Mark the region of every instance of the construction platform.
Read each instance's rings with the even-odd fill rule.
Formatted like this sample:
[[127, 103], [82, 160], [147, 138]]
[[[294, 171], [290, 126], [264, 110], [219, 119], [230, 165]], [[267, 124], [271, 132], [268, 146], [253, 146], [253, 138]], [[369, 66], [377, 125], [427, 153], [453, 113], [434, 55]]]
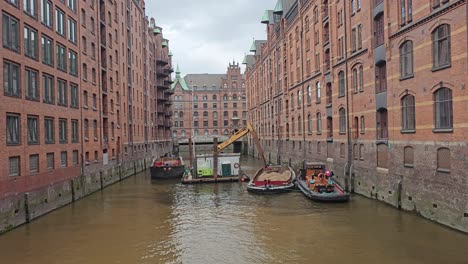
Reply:
[[239, 182], [241, 178], [240, 176], [236, 175], [237, 176], [233, 176], [225, 177], [227, 176], [221, 177], [219, 177], [216, 179], [212, 177], [203, 177], [197, 178], [187, 177], [182, 179], [182, 184], [193, 184], [210, 183], [214, 183], [233, 182]]

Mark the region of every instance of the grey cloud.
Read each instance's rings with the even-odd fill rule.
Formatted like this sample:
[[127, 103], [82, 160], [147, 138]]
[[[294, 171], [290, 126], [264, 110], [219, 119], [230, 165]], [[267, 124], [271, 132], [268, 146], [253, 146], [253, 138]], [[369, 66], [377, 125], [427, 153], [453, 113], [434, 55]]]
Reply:
[[253, 38], [262, 39], [266, 38], [265, 25], [259, 23], [265, 9], [273, 9], [277, 0], [174, 0], [170, 1], [156, 0], [147, 0], [146, 9], [147, 16], [155, 18], [158, 25], [163, 27], [164, 36], [170, 40], [170, 48], [174, 55], [173, 62], [179, 63], [183, 74], [190, 73], [223, 73], [231, 60], [241, 62], [245, 53], [249, 50]]

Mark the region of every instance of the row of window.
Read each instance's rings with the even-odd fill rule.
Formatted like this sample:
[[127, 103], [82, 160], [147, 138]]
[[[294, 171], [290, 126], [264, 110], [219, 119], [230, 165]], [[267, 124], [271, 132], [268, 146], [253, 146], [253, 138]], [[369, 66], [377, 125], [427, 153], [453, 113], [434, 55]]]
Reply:
[[[41, 77], [38, 71], [30, 68], [25, 68], [24, 73], [25, 78], [24, 83], [25, 98], [34, 101], [40, 101], [41, 90], [42, 88], [42, 102], [49, 104], [55, 104], [57, 100], [57, 105], [74, 108], [78, 108], [78, 85], [59, 78], [55, 78], [54, 76], [44, 73], [42, 75], [42, 82]], [[14, 97], [22, 98], [23, 92], [20, 77], [21, 66], [15, 63], [8, 61], [3, 61], [4, 95]]]
[[[208, 136], [208, 135], [212, 135], [214, 136], [219, 135], [219, 133], [217, 129], [213, 130], [210, 134], [209, 130], [205, 130], [203, 131], [203, 135]], [[187, 136], [187, 134], [185, 130], [181, 130], [183, 131], [180, 131], [181, 138], [186, 138]], [[230, 135], [230, 131], [227, 129], [226, 128], [223, 132], [223, 135], [226, 136]], [[176, 138], [179, 134], [179, 132], [177, 131], [173, 131], [173, 137]], [[200, 135], [200, 131], [198, 130], [194, 130], [194, 135], [196, 136]]]
[[[225, 101], [232, 100], [236, 101], [239, 100], [246, 100], [246, 96], [244, 93], [240, 98], [235, 94], [229, 97], [226, 93], [223, 97], [224, 102]], [[174, 96], [174, 101], [182, 101], [183, 99], [182, 95], [178, 95]], [[202, 97], [202, 101], [206, 101], [208, 100], [208, 96], [207, 95], [203, 95]], [[193, 101], [197, 101], [199, 100], [199, 96], [198, 95], [194, 95], [196, 96], [193, 96]], [[214, 101], [218, 100], [217, 95], [212, 95], [212, 100]]]
[[[434, 132], [447, 131], [451, 131], [453, 128], [453, 114], [452, 91], [447, 88], [440, 88], [434, 92]], [[402, 118], [401, 131], [402, 133], [413, 132], [416, 130], [416, 124], [415, 97], [409, 93], [401, 99], [401, 110]], [[386, 109], [379, 109], [376, 114], [376, 121], [377, 139], [381, 139], [383, 140], [388, 138], [388, 114]], [[360, 118], [361, 125], [359, 127], [359, 117], [355, 117], [353, 122], [354, 138], [359, 138], [359, 128], [361, 134], [365, 133], [365, 120], [363, 115]], [[346, 124], [346, 112], [344, 108], [339, 108], [339, 130], [340, 134], [345, 134], [347, 129]], [[316, 114], [317, 135], [322, 133], [322, 117], [320, 112]], [[333, 137], [333, 120], [330, 116], [327, 120], [328, 137]], [[308, 133], [312, 134], [312, 117], [310, 113], [307, 118], [307, 123]], [[299, 133], [302, 134], [302, 123], [301, 116], [298, 116], [297, 123], [297, 128]], [[292, 117], [292, 132], [294, 135], [296, 125]], [[289, 124], [287, 124], [287, 133], [289, 133]]]
[[[23, 0], [23, 11], [34, 18], [37, 18], [38, 11], [37, 0]], [[41, 17], [43, 24], [44, 22], [44, 16], [46, 16], [48, 9], [52, 10], [52, 2], [49, 0], [41, 0]], [[74, 12], [76, 12], [76, 1], [78, 0], [67, 0], [66, 3], [67, 3], [67, 7]], [[20, 8], [20, 1], [18, 0], [4, 0], [6, 1], [18, 8]], [[65, 0], [59, 0], [63, 3], [65, 3]]]
[[[9, 158], [9, 177], [18, 177], [22, 175], [21, 168], [21, 156], [13, 156]], [[29, 174], [33, 175], [41, 172], [40, 164], [43, 164], [40, 160], [40, 154], [33, 154], [29, 156]], [[46, 171], [51, 171], [55, 169], [55, 152], [51, 152], [46, 154], [46, 168], [43, 169]], [[68, 167], [68, 151], [60, 151], [60, 167], [64, 168]], [[72, 166], [79, 165], [79, 154], [78, 150], [72, 150]]]
[[[7, 145], [18, 145], [22, 144], [22, 124], [24, 124], [21, 119], [21, 115], [16, 113], [7, 113], [6, 118], [6, 141]], [[64, 118], [58, 118], [58, 135], [60, 144], [64, 144], [68, 143], [69, 133], [71, 133], [71, 143], [78, 143], [79, 139], [79, 125], [78, 120], [70, 120], [71, 128], [68, 129], [69, 120]], [[31, 115], [27, 115], [26, 124], [26, 129], [27, 143], [30, 145], [35, 145], [40, 144], [40, 120], [39, 116]], [[55, 134], [56, 130], [55, 126], [56, 122], [54, 117], [46, 117], [43, 118], [44, 140], [44, 144], [55, 144]]]

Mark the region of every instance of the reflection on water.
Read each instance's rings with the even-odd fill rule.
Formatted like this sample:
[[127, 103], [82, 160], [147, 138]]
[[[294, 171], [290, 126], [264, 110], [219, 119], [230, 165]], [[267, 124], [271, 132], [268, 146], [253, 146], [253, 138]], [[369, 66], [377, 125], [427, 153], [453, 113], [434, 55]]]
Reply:
[[[245, 184], [235, 183], [183, 186], [177, 182], [151, 181], [148, 174], [140, 174], [70, 206], [61, 209], [0, 237], [0, 263], [170, 263], [390, 263], [467, 263], [468, 236], [442, 227], [414, 215], [398, 211], [381, 203], [355, 196], [349, 204], [321, 204], [310, 201], [298, 192], [275, 196], [252, 195], [246, 192]], [[242, 164], [244, 170], [251, 174], [262, 164], [258, 160], [246, 159]]]

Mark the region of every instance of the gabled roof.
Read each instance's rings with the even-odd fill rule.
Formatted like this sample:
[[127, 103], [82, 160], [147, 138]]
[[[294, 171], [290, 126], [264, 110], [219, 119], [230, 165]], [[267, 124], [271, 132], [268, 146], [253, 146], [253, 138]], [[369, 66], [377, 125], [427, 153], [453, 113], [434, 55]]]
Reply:
[[176, 77], [172, 85], [171, 86], [171, 90], [174, 90], [178, 83], [181, 86], [182, 90], [187, 91], [189, 91], [190, 90], [186, 83], [185, 79], [181, 77], [180, 72], [181, 74], [180, 69], [178, 64], [177, 66], [176, 73]]

